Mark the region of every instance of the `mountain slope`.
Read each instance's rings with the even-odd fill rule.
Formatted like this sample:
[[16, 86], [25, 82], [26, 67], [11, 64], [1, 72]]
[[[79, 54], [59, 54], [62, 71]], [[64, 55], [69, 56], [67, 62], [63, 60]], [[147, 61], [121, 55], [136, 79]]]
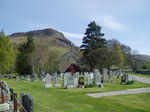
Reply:
[[62, 53], [62, 54], [68, 51], [70, 50], [68, 49], [78, 50], [78, 46], [77, 48], [71, 41], [64, 37], [64, 35], [62, 33], [50, 28], [49, 29], [37, 30], [30, 31], [28, 32], [24, 32], [14, 33], [8, 36], [11, 37], [12, 40], [15, 46], [17, 46], [21, 43], [25, 41], [28, 35], [31, 35], [34, 39], [36, 45], [38, 46], [43, 45], [48, 47], [52, 50], [56, 50]]

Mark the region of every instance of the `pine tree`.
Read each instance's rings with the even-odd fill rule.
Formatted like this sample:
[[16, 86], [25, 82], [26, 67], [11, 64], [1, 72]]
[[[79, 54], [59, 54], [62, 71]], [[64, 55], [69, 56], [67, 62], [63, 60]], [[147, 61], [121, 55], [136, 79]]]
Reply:
[[91, 70], [91, 72], [93, 68], [93, 64], [94, 64], [92, 60], [93, 60], [89, 54], [94, 50], [99, 49], [97, 48], [102, 48], [106, 47], [107, 42], [106, 41], [104, 38], [101, 38], [105, 35], [102, 33], [101, 32], [101, 27], [97, 25], [96, 24], [94, 20], [93, 23], [92, 21], [89, 25], [88, 23], [88, 28], [86, 29], [85, 36], [83, 39], [82, 46], [81, 44], [80, 48], [83, 53], [83, 56], [86, 61], [89, 66], [90, 64]]
[[19, 53], [17, 54], [16, 69], [17, 73], [23, 75], [28, 75], [32, 74], [33, 70], [32, 71], [31, 56], [32, 51], [33, 53], [34, 47], [34, 42], [33, 38], [29, 35], [28, 36], [27, 41], [20, 45], [18, 49]]

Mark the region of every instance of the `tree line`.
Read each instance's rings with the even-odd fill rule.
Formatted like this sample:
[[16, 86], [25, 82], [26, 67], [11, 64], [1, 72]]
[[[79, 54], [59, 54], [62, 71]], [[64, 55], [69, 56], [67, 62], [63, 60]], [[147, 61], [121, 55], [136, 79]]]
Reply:
[[[51, 49], [42, 43], [35, 42], [35, 41], [31, 35], [27, 35], [27, 39], [16, 48], [11, 41], [10, 37], [6, 36], [5, 35], [4, 31], [0, 31], [0, 73], [2, 74], [13, 73], [17, 73], [21, 75], [28, 75], [33, 73], [37, 73], [58, 72], [61, 62], [60, 57], [57, 52], [49, 50]], [[95, 21], [94, 21], [87, 25], [88, 26], [86, 30], [85, 35], [83, 38], [82, 44], [80, 47], [80, 53], [82, 53], [82, 57], [81, 61], [83, 65], [91, 71], [96, 68], [100, 69], [105, 68], [111, 69], [116, 68], [130, 68], [134, 71], [137, 71], [141, 69], [150, 69], [150, 62], [146, 61], [147, 62], [137, 59], [139, 58], [135, 58], [135, 55], [131, 52], [133, 52], [131, 48], [128, 46], [120, 43], [119, 41], [115, 39], [107, 40], [104, 38], [104, 33], [101, 33], [101, 26], [97, 25]]]

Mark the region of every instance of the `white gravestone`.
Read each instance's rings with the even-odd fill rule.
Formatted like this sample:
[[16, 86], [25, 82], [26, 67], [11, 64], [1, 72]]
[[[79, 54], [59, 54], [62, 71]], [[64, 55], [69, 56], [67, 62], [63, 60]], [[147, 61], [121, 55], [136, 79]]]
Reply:
[[50, 74], [46, 74], [45, 83], [45, 88], [49, 88], [52, 87], [51, 78]]

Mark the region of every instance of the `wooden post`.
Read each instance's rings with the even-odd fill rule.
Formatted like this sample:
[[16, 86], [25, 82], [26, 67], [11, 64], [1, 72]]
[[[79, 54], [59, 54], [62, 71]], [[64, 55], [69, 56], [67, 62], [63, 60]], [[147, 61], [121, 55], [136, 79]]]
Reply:
[[4, 103], [4, 96], [2, 86], [2, 82], [0, 82], [1, 93], [1, 97], [2, 101], [1, 103]]
[[14, 107], [14, 112], [17, 112], [17, 101], [16, 97], [17, 99], [17, 94], [16, 93], [12, 94], [14, 95], [13, 99]]

